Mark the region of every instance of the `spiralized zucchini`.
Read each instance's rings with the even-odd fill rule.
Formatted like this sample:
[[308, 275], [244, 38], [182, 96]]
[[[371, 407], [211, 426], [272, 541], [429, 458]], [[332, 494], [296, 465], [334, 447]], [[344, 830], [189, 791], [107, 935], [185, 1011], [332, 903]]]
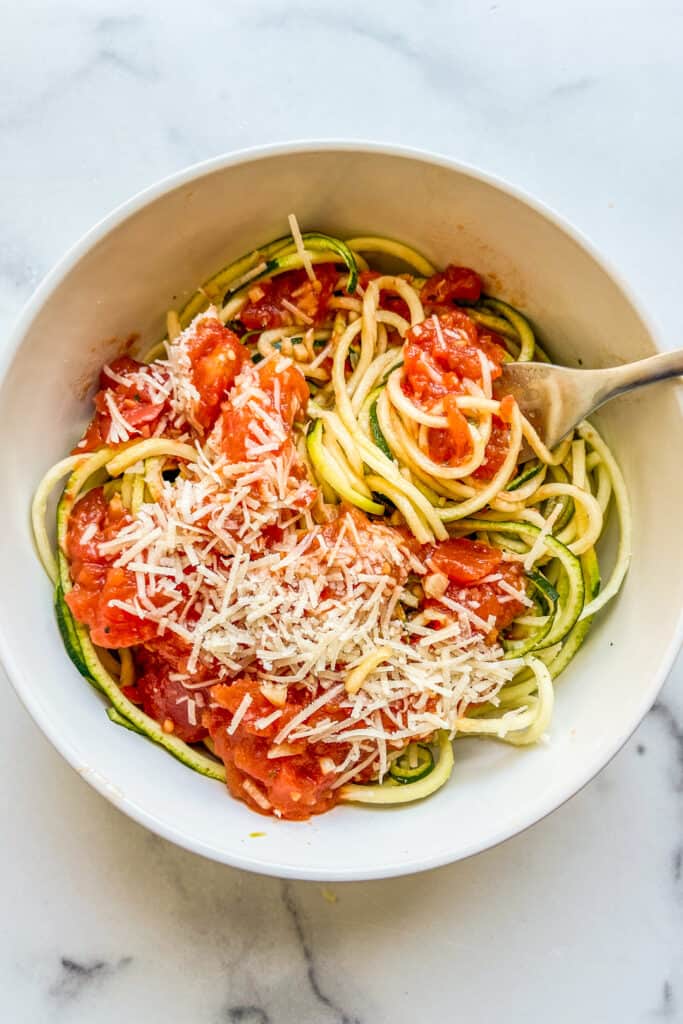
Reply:
[[[311, 393], [306, 420], [296, 439], [298, 452], [325, 505], [352, 504], [369, 516], [406, 527], [423, 546], [463, 535], [498, 547], [510, 558], [523, 563], [530, 606], [505, 633], [502, 658], [516, 673], [492, 698], [463, 707], [452, 731], [441, 730], [398, 753], [383, 781], [341, 785], [341, 801], [378, 805], [408, 803], [431, 795], [448, 781], [454, 765], [452, 739], [458, 736], [490, 737], [519, 747], [537, 742], [551, 726], [555, 680], [579, 649], [597, 612], [618, 593], [629, 567], [632, 523], [623, 476], [607, 444], [592, 424], [584, 423], [551, 452], [515, 404], [504, 413], [491, 381], [491, 368], [482, 357], [481, 383], [453, 394], [453, 404], [467, 432], [470, 454], [454, 464], [435, 460], [429, 443], [433, 431], [449, 431], [451, 412], [442, 399], [425, 408], [405, 385], [405, 338], [427, 318], [420, 290], [436, 268], [424, 255], [403, 242], [372, 235], [341, 239], [315, 232], [295, 235], [278, 238], [226, 265], [193, 293], [181, 310], [167, 313], [167, 337], [147, 350], [149, 361], [163, 357], [167, 346], [209, 305], [217, 306], [224, 324], [239, 314], [257, 284], [302, 267], [315, 284], [312, 268], [323, 263], [335, 265], [339, 274], [326, 323], [298, 322], [282, 327], [243, 334], [255, 363], [276, 353], [293, 358], [308, 381]], [[202, 455], [195, 445], [158, 436], [64, 458], [47, 472], [36, 491], [31, 511], [36, 550], [53, 584], [57, 622], [68, 654], [80, 673], [106, 697], [109, 720], [148, 738], [203, 775], [224, 781], [225, 769], [216, 759], [168, 734], [122, 692], [135, 683], [135, 663], [128, 648], [115, 653], [95, 648], [86, 629], [74, 620], [65, 598], [72, 586], [66, 553], [66, 531], [74, 503], [95, 484], [104, 484], [106, 497], [116, 494], [132, 515], [163, 494], [163, 468], [194, 462]], [[500, 298], [485, 295], [462, 309], [478, 325], [502, 338], [509, 360], [548, 360], [527, 317]], [[611, 504], [615, 506], [620, 531], [616, 559], [602, 590], [596, 550]], [[347, 693], [356, 693], [392, 654], [391, 647], [379, 647], [348, 673]], [[507, 425], [505, 452], [493, 474], [482, 474], [492, 436], [503, 419]], [[370, 256], [405, 266], [406, 272], [360, 278]], [[67, 482], [57, 506], [55, 545], [48, 527], [50, 494], [66, 476]], [[396, 615], [414, 615], [420, 601], [408, 592]], [[519, 455], [524, 442], [533, 450], [534, 459], [520, 466]]]

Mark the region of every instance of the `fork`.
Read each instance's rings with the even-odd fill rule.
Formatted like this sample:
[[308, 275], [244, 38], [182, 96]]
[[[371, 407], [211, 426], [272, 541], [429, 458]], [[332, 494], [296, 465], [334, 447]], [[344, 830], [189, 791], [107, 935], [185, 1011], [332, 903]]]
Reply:
[[[663, 353], [621, 366], [603, 369], [573, 369], [551, 364], [532, 362], [512, 362], [504, 364], [496, 390], [499, 395], [510, 394], [516, 399], [521, 411], [531, 422], [546, 446], [552, 449], [585, 418], [605, 403], [622, 394], [646, 385], [683, 374], [683, 348], [672, 352]], [[526, 444], [520, 454], [520, 463], [534, 456]]]

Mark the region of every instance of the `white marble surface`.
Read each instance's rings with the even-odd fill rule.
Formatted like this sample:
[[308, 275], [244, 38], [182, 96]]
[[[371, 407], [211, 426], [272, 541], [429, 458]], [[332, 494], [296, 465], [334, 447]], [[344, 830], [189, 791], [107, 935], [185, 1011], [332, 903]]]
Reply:
[[[0, 682], [0, 799], [6, 816], [0, 852], [0, 1019], [16, 1024], [145, 1021], [169, 1024], [304, 1024], [438, 1021], [617, 1024], [683, 1019], [683, 663], [680, 659], [657, 705], [614, 762], [576, 798], [533, 830], [470, 861], [409, 879], [329, 887], [262, 879], [204, 861], [169, 845], [124, 818], [85, 785], [44, 741], [2, 678]], [[475, 0], [305, 2], [201, 0], [185, 5], [146, 0], [25, 0], [4, 7], [0, 69], [0, 324], [5, 328], [50, 264], [87, 228], [127, 195], [186, 164], [244, 145], [301, 137], [347, 136], [400, 142], [439, 150], [503, 175], [565, 212], [629, 277], [671, 344], [681, 344], [680, 266], [683, 75], [683, 13], [674, 0], [569, 0], [564, 4]]]

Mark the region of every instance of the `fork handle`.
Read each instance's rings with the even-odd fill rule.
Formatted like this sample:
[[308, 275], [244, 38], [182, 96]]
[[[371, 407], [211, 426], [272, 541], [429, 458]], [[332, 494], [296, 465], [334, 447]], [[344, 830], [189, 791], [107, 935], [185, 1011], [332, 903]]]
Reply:
[[597, 397], [600, 404], [623, 393], [662, 380], [683, 375], [683, 348], [672, 352], [661, 353], [623, 366], [598, 371], [604, 378]]

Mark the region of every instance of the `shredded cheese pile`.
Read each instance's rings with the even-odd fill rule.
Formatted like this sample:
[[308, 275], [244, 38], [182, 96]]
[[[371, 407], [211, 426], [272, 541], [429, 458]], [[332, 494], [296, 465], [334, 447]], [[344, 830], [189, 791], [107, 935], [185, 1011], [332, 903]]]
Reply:
[[[309, 511], [318, 493], [307, 480], [294, 445], [283, 446], [282, 428], [258, 392], [256, 369], [248, 364], [236, 380], [230, 398], [233, 407], [246, 404], [253, 413], [246, 462], [229, 463], [222, 452], [218, 427], [197, 450], [197, 457], [175, 481], [164, 481], [158, 502], [143, 504], [117, 536], [99, 547], [134, 573], [137, 593], [132, 600], [111, 602], [138, 618], [155, 623], [159, 634], [173, 633], [185, 641], [189, 653], [186, 670], [173, 675], [186, 689], [190, 721], [195, 715], [193, 689], [247, 674], [258, 680], [274, 707], [267, 724], [280, 718], [289, 688], [304, 688], [310, 700], [274, 737], [274, 748], [301, 740], [344, 745], [338, 762], [331, 765], [338, 786], [368, 767], [383, 777], [395, 751], [442, 728], [455, 734], [458, 720], [468, 703], [494, 699], [519, 666], [503, 659], [499, 645], [487, 643], [481, 629], [487, 626], [473, 611], [444, 595], [438, 598], [450, 614], [442, 629], [434, 629], [418, 615], [409, 621], [400, 609], [412, 597], [406, 586], [410, 574], [424, 580], [430, 572], [405, 535], [396, 530], [343, 511], [335, 524], [316, 525]], [[168, 363], [176, 417], [186, 415], [195, 397], [187, 383], [183, 336], [171, 345]], [[234, 730], [249, 705], [246, 697], [229, 726]], [[331, 701], [347, 712], [345, 717], [324, 714]]]
[[[276, 744], [303, 740], [350, 744], [347, 768], [354, 768], [371, 753], [382, 775], [387, 768], [387, 747], [402, 748], [409, 739], [424, 738], [440, 727], [455, 732], [458, 716], [469, 702], [492, 698], [514, 673], [515, 664], [502, 661], [500, 647], [486, 644], [481, 634], [470, 627], [480, 621], [460, 605], [458, 618], [440, 630], [404, 622], [395, 615], [407, 569], [420, 570], [419, 562], [396, 545], [389, 531], [369, 524], [360, 537], [352, 515], [347, 513], [335, 542], [326, 541], [323, 527], [315, 525], [303, 533], [292, 524], [285, 527], [283, 538], [254, 558], [263, 527], [293, 518], [288, 500], [270, 507], [259, 504], [285, 469], [264, 463], [248, 472], [231, 467], [234, 490], [221, 492], [211, 478], [166, 485], [159, 504], [143, 506], [133, 524], [105, 546], [120, 551], [117, 562], [135, 572], [138, 592], [133, 602], [118, 602], [120, 607], [181, 637], [192, 648], [185, 673], [175, 677], [190, 689], [200, 664], [218, 682], [249, 672], [267, 685], [304, 686], [312, 702], [275, 737]], [[344, 682], [351, 670], [382, 647], [387, 657], [372, 671], [357, 694], [345, 694]], [[338, 699], [349, 712], [348, 720], [323, 719], [310, 726], [306, 719], [330, 702]]]

